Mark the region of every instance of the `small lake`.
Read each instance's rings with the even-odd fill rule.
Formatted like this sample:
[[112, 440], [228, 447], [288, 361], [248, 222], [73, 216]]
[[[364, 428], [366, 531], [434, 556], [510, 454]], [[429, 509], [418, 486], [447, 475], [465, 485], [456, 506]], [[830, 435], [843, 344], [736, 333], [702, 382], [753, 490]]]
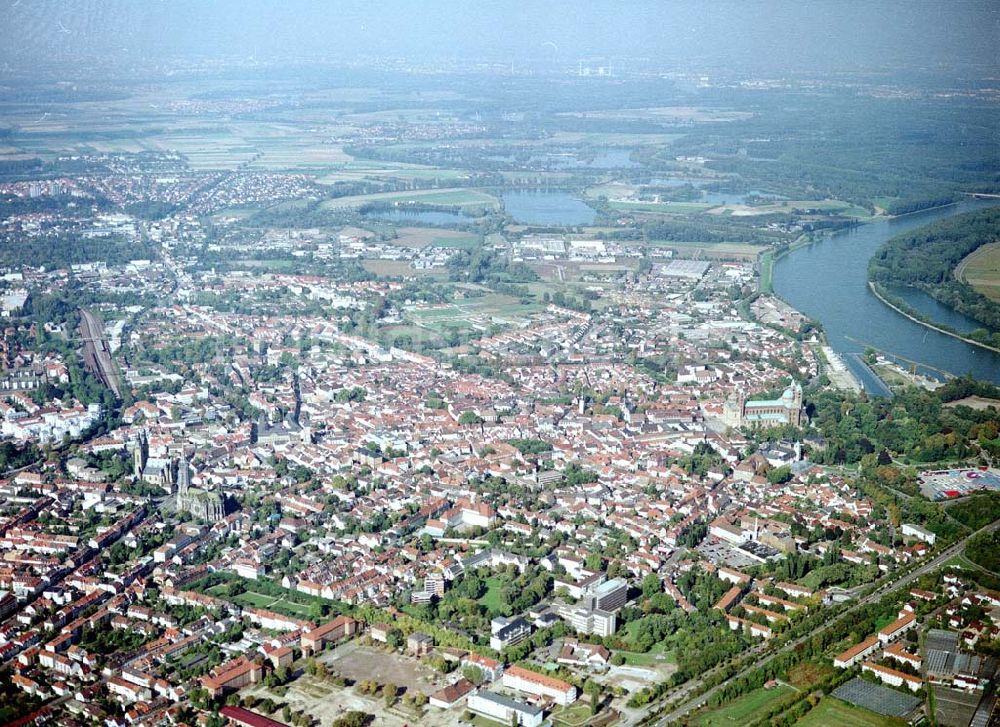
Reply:
[[444, 211], [428, 210], [387, 209], [367, 212], [362, 216], [371, 219], [386, 220], [406, 224], [451, 225], [471, 222], [475, 219], [459, 213]]
[[517, 223], [533, 225], [583, 225], [592, 224], [597, 216], [595, 210], [570, 193], [562, 191], [532, 190], [505, 191], [502, 198], [505, 209]]

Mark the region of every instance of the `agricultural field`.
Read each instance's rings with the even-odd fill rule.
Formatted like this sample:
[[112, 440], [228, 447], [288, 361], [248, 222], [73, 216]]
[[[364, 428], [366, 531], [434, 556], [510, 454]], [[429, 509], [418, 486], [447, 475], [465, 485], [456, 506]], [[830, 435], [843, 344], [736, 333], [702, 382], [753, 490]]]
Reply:
[[563, 116], [583, 118], [681, 122], [692, 123], [706, 123], [730, 121], [752, 118], [753, 113], [745, 111], [714, 109], [683, 106], [632, 108], [625, 109], [601, 111], [569, 112], [557, 114], [557, 116]]
[[718, 709], [713, 710], [703, 715], [697, 723], [701, 727], [723, 727], [749, 724], [764, 716], [773, 704], [795, 693], [793, 688], [783, 685], [779, 685], [769, 689], [762, 687], [751, 692]]
[[469, 174], [463, 170], [438, 168], [398, 162], [387, 162], [359, 159], [328, 165], [327, 172], [316, 178], [319, 184], [332, 184], [344, 181], [355, 181], [374, 178], [411, 179], [432, 179], [444, 182], [454, 182], [468, 178]]
[[398, 192], [386, 192], [342, 197], [325, 201], [322, 206], [329, 209], [357, 207], [377, 202], [405, 205], [411, 203], [472, 208], [496, 208], [500, 203], [496, 197], [481, 191], [459, 187], [455, 188]]
[[613, 132], [557, 131], [551, 137], [550, 142], [556, 144], [578, 144], [592, 146], [611, 146], [630, 147], [649, 144], [665, 145], [682, 138], [685, 134], [667, 133], [627, 133]]
[[375, 259], [365, 259], [360, 262], [364, 268], [375, 275], [387, 277], [430, 277], [447, 278], [447, 272], [445, 268], [431, 268], [415, 269], [408, 261]]
[[907, 723], [901, 719], [885, 716], [853, 706], [833, 697], [826, 696], [818, 704], [796, 723], [796, 727], [904, 727]]
[[444, 305], [410, 307], [405, 316], [415, 325], [439, 333], [443, 333], [449, 330], [474, 330], [485, 333], [491, 325], [498, 323], [507, 323], [523, 318], [542, 309], [542, 304], [521, 304], [517, 298], [505, 294], [489, 293], [480, 297], [469, 298]]
[[607, 203], [611, 208], [620, 211], [671, 214], [693, 214], [719, 208], [715, 205], [708, 203], [684, 202], [662, 202], [658, 203], [638, 201], [616, 200]]
[[995, 302], [1000, 302], [1000, 241], [982, 246], [969, 255], [959, 263], [954, 272], [955, 278], [970, 285], [976, 290]]

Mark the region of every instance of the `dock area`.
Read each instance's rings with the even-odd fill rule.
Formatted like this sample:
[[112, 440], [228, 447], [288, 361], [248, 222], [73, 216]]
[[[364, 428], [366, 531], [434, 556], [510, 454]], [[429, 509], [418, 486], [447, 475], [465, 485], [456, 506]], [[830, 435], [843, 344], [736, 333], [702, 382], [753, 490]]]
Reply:
[[821, 350], [828, 365], [825, 371], [833, 386], [839, 389], [858, 392], [863, 390], [861, 382], [850, 369], [840, 355], [828, 345], [822, 345]]

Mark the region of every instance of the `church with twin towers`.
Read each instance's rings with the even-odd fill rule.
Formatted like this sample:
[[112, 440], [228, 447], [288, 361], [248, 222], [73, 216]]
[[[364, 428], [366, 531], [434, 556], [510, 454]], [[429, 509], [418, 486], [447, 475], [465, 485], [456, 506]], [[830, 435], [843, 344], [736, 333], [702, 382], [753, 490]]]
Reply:
[[226, 500], [224, 495], [214, 491], [193, 487], [191, 483], [193, 474], [190, 462], [185, 455], [175, 458], [155, 458], [149, 456], [149, 442], [145, 432], [141, 432], [133, 454], [133, 473], [136, 480], [159, 485], [165, 490], [176, 494], [176, 511], [187, 512], [197, 518], [211, 522], [215, 522], [224, 518], [226, 513]]

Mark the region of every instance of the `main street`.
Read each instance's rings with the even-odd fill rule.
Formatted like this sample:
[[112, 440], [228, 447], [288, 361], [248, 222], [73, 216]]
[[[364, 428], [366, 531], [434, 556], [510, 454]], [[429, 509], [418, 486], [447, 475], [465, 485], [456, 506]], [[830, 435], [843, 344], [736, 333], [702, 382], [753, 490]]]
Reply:
[[[878, 600], [888, 592], [908, 585], [924, 575], [938, 568], [955, 556], [961, 553], [969, 540], [980, 533], [992, 531], [1000, 527], [1000, 519], [967, 536], [946, 549], [931, 560], [897, 579], [889, 581], [855, 603], [824, 627], [787, 643], [775, 651], [699, 695], [688, 700], [652, 723], [659, 727], [673, 724], [689, 713], [705, 705], [710, 698], [730, 682], [758, 667], [765, 665], [778, 656], [806, 642], [817, 634], [825, 631], [862, 608]], [[704, 677], [690, 681], [669, 696], [675, 701], [684, 698], [704, 685]], [[761, 644], [751, 650], [749, 654], [758, 653], [764, 650], [765, 645]]]

